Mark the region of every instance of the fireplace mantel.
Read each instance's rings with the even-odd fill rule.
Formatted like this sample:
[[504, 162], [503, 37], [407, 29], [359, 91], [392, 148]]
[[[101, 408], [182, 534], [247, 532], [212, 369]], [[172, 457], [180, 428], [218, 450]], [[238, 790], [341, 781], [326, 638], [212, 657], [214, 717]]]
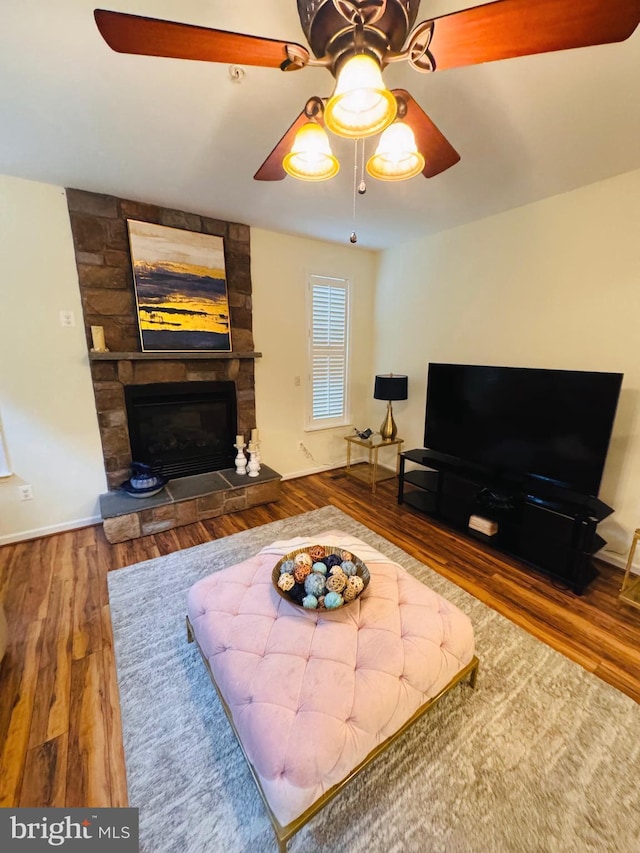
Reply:
[[89, 358], [93, 361], [124, 361], [147, 360], [172, 360], [177, 361], [227, 359], [256, 359], [262, 356], [262, 352], [141, 352], [101, 352], [89, 351]]

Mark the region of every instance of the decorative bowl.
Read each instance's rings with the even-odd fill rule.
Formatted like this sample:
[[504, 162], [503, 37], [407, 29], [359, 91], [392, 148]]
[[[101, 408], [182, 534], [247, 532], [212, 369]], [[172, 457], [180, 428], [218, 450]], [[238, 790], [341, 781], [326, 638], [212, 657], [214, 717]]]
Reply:
[[122, 490], [131, 497], [138, 498], [150, 497], [160, 493], [168, 481], [166, 477], [155, 476], [153, 484], [146, 487], [140, 487], [137, 481], [128, 480], [119, 487]]
[[347, 548], [319, 544], [297, 549], [285, 555], [277, 562], [272, 571], [272, 583], [277, 593], [288, 602], [304, 609], [330, 612], [347, 606], [360, 597], [370, 582], [370, 573], [365, 563]]

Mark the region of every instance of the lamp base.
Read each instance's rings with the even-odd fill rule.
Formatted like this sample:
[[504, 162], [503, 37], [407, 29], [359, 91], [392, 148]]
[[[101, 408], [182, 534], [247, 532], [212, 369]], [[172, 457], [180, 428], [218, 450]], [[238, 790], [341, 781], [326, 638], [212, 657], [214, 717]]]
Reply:
[[397, 433], [397, 427], [394, 421], [391, 401], [388, 401], [387, 411], [386, 416], [380, 428], [380, 432], [381, 438], [385, 441], [395, 440]]

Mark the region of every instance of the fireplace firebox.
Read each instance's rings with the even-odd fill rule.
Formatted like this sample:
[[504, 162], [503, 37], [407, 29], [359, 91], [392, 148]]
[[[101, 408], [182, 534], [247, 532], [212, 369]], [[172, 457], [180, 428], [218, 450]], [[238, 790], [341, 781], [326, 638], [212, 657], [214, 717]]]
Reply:
[[159, 472], [171, 479], [233, 467], [235, 455], [234, 445], [237, 423], [236, 387], [233, 382], [190, 381], [175, 383], [158, 383], [125, 386], [125, 398], [132, 457], [134, 461], [150, 464]]

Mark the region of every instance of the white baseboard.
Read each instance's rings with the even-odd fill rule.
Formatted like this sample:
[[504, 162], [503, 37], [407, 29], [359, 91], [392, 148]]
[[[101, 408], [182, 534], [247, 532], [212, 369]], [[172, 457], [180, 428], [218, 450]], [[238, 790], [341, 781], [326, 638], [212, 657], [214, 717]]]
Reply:
[[317, 466], [312, 468], [308, 468], [298, 472], [290, 472], [282, 475], [283, 480], [295, 479], [313, 474], [319, 473], [344, 467], [344, 463], [339, 463], [337, 464]]
[[86, 527], [102, 522], [102, 515], [62, 523], [6, 535], [0, 536], [0, 545], [10, 544], [48, 536], [53, 534]]

